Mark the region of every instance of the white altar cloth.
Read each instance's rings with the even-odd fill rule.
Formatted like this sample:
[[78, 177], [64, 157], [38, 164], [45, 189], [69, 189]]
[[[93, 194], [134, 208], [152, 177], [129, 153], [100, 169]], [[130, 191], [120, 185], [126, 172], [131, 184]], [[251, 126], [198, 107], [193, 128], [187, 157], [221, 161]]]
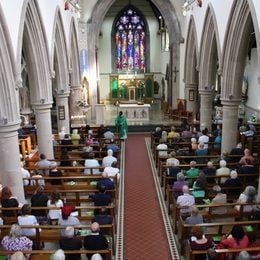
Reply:
[[141, 105], [135, 104], [120, 104], [119, 106], [120, 112], [121, 110], [126, 117], [128, 122], [140, 122], [140, 123], [149, 121], [149, 114], [150, 104], [145, 104]]

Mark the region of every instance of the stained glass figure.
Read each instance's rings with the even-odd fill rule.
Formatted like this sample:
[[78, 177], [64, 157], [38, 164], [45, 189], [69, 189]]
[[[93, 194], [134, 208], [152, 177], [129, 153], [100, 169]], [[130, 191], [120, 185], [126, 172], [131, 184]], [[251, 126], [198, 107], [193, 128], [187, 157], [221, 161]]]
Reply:
[[130, 7], [122, 11], [122, 12], [115, 24], [115, 47], [116, 45], [115, 53], [115, 57], [116, 67], [118, 71], [131, 71], [136, 70], [145, 71], [145, 36], [146, 38], [145, 29], [145, 25], [143, 20], [141, 16], [135, 11], [133, 7]]

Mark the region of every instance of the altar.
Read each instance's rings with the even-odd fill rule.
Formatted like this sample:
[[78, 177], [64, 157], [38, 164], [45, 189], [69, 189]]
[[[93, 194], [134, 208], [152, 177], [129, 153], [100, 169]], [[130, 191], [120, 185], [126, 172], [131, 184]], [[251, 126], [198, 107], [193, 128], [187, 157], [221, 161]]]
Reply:
[[119, 108], [127, 118], [128, 124], [134, 123], [138, 123], [148, 122], [150, 118], [149, 117], [149, 110], [151, 106], [150, 104], [140, 104], [142, 105], [136, 104], [119, 104]]

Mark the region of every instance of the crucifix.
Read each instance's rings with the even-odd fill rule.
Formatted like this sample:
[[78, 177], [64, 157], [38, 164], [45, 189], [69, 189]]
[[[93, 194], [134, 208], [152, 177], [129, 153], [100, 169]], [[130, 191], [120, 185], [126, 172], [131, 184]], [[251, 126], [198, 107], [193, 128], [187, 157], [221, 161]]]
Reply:
[[179, 72], [176, 68], [176, 66], [175, 66], [173, 71], [174, 75], [174, 82], [176, 82], [177, 74]]

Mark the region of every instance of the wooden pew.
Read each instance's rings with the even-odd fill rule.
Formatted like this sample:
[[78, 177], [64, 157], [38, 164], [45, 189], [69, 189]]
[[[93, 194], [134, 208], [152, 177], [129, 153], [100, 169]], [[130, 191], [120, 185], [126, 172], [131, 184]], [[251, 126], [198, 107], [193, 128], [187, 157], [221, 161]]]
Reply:
[[[35, 248], [37, 249], [41, 249], [44, 242], [56, 242], [60, 240], [62, 238], [61, 233], [61, 229], [65, 229], [67, 227], [63, 225], [36, 225], [38, 226], [32, 225], [23, 225], [19, 226], [23, 229], [24, 228], [33, 228], [37, 231], [35, 236], [29, 236], [29, 237], [34, 243]], [[114, 225], [112, 224], [108, 224], [104, 225], [100, 225], [100, 228], [106, 228], [108, 231], [108, 236], [111, 237], [111, 241], [109, 241], [109, 243], [111, 242], [111, 247], [112, 253], [114, 256], [115, 250], [115, 238]], [[81, 234], [80, 230], [89, 230], [88, 233], [90, 233], [90, 226], [92, 225], [88, 224], [90, 225], [80, 225], [72, 226], [76, 229], [79, 230], [79, 234], [78, 233], [77, 237], [83, 240], [85, 235]], [[9, 234], [10, 229], [12, 225], [0, 225], [1, 234], [0, 235], [1, 240], [5, 235]]]
[[[258, 225], [260, 224], [260, 220], [252, 221], [247, 220], [245, 221], [238, 221], [210, 222], [199, 224], [185, 224], [183, 218], [181, 217], [179, 218], [178, 229], [178, 237], [179, 241], [183, 241], [191, 237], [191, 231], [192, 227], [196, 226], [200, 226], [206, 235], [215, 236], [213, 235], [221, 236], [226, 234], [229, 233], [233, 226], [237, 224], [239, 225], [246, 226], [250, 226], [250, 230], [252, 227], [252, 231], [258, 238], [260, 235], [260, 230], [258, 230]], [[208, 222], [211, 219], [207, 219]]]
[[[30, 255], [30, 260], [49, 260], [51, 255], [56, 252], [53, 250], [41, 249], [43, 250], [25, 250], [21, 251], [23, 254]], [[64, 253], [67, 254], [91, 254], [98, 253], [104, 255], [105, 259], [103, 258], [105, 260], [110, 260], [112, 259], [111, 254], [112, 254], [112, 250], [111, 249], [103, 250], [89, 250], [82, 249], [78, 250], [64, 250]], [[0, 250], [0, 255], [4, 255], [7, 256], [11, 254], [13, 254], [16, 252], [12, 251]]]
[[[77, 218], [81, 221], [92, 221], [94, 216], [94, 212], [95, 210], [103, 208], [106, 208], [108, 212], [113, 218], [113, 222], [115, 229], [115, 234], [116, 232], [116, 216], [115, 205], [112, 203], [111, 205], [103, 206], [85, 205], [87, 206], [75, 206], [75, 210], [79, 213], [78, 214]], [[8, 225], [8, 224], [17, 223], [17, 217], [20, 215], [21, 211], [21, 207], [16, 207], [6, 208], [0, 207], [0, 213], [4, 223]], [[45, 212], [45, 219], [47, 222], [47, 218], [49, 210], [54, 209], [60, 209], [60, 207], [52, 206], [50, 207], [31, 207], [32, 210], [44, 210]], [[11, 211], [13, 212], [13, 216], [7, 217], [2, 215], [4, 211]], [[89, 214], [88, 212], [92, 212], [93, 214]]]
[[[229, 218], [242, 219], [246, 218], [252, 214], [252, 212], [244, 212], [244, 206], [248, 205], [252, 205], [252, 206], [256, 205], [260, 205], [260, 202], [256, 202], [252, 203], [234, 203], [216, 204], [212, 204], [200, 205], [196, 204], [196, 205], [199, 209], [204, 209], [203, 213], [201, 210], [200, 215], [201, 213], [204, 218], [210, 218], [214, 219], [219, 218], [217, 219], [224, 218]], [[175, 199], [173, 197], [173, 207], [172, 214], [173, 224], [174, 222], [173, 228], [176, 233], [177, 229], [177, 223], [180, 217], [180, 210], [182, 209], [186, 209], [189, 207], [185, 206], [178, 206], [176, 203]], [[220, 207], [226, 207], [228, 211], [224, 214], [216, 214], [212, 213], [214, 209], [216, 209]], [[238, 211], [234, 208], [237, 205], [241, 206], [239, 211]], [[207, 212], [206, 209], [210, 209]]]
[[[256, 251], [260, 251], [260, 247], [246, 247], [248, 248], [244, 248], [228, 249], [217, 249], [215, 250], [217, 254], [223, 254], [229, 255], [233, 253], [237, 254], [242, 251], [246, 251], [250, 253], [251, 252]], [[186, 247], [185, 254], [185, 260], [195, 260], [196, 255], [205, 254], [207, 254], [207, 250], [192, 250], [190, 247], [189, 243], [188, 242]]]

